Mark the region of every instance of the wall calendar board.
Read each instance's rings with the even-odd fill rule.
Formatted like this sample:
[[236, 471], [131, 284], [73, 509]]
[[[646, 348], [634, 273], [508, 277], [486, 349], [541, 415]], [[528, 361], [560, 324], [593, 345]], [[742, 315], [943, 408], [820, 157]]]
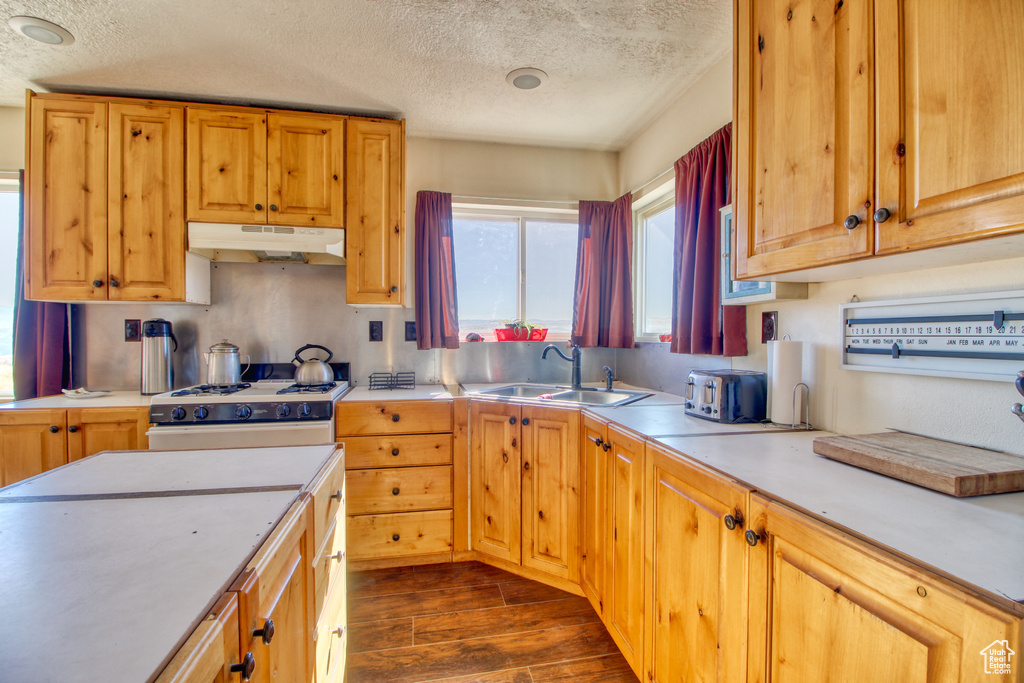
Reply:
[[843, 344], [842, 367], [853, 370], [925, 375], [1011, 382], [1015, 381], [1018, 371], [1024, 370], [1024, 290], [989, 293], [871, 302], [841, 304], [842, 340]]

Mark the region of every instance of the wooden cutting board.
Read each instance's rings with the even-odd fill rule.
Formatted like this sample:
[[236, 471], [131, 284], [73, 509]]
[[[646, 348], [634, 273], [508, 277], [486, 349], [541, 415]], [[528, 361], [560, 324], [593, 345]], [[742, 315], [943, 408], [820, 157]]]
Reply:
[[819, 455], [957, 497], [966, 497], [1024, 490], [1024, 457], [898, 432], [887, 432], [874, 434], [822, 437], [813, 440], [813, 451]]

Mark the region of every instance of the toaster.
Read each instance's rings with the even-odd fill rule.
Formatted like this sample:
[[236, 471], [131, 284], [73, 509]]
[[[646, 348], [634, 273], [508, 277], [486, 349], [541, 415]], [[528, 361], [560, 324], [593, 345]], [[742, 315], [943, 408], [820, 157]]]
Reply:
[[766, 407], [767, 385], [766, 374], [762, 372], [738, 370], [694, 370], [689, 373], [686, 385], [684, 408], [686, 414], [722, 423], [759, 422], [766, 418]]

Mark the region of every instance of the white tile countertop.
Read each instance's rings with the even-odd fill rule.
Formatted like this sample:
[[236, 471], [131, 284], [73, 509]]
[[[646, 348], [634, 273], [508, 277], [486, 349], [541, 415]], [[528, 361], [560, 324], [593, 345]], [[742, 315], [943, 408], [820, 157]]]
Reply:
[[149, 407], [152, 396], [144, 395], [136, 391], [112, 391], [101, 395], [75, 398], [71, 398], [63, 394], [8, 402], [0, 404], [0, 410], [21, 409], [64, 409], [87, 408], [132, 407]]

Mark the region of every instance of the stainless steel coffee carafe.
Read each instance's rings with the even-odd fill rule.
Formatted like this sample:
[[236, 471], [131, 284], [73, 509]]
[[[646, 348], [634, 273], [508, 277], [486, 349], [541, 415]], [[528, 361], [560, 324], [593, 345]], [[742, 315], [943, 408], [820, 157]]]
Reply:
[[142, 395], [152, 395], [170, 391], [173, 387], [173, 372], [172, 353], [177, 350], [177, 343], [172, 330], [171, 322], [161, 319], [153, 319], [142, 322], [142, 348], [141, 391]]

